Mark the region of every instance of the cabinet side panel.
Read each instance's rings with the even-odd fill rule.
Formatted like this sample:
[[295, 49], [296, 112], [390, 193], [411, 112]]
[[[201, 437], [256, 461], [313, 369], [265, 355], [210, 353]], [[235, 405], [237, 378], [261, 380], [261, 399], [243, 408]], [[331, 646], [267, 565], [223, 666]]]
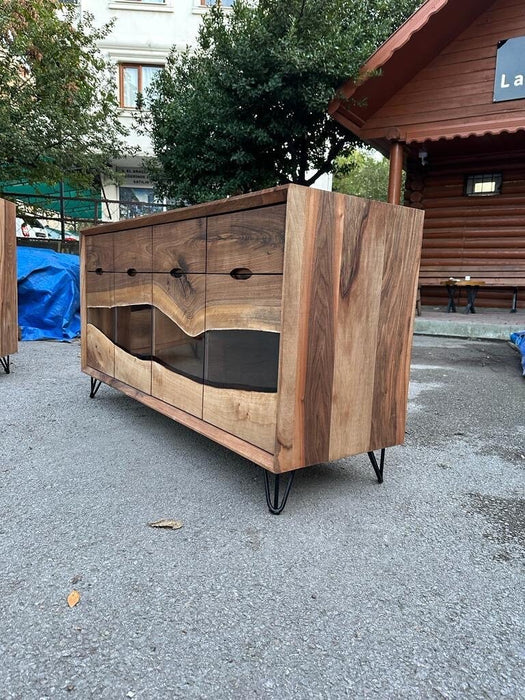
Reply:
[[384, 259], [377, 346], [371, 436], [369, 449], [375, 449], [404, 442], [413, 329], [424, 215], [422, 211], [400, 207], [390, 207]]
[[15, 222], [16, 216], [16, 208], [14, 203], [4, 200], [0, 200], [0, 357], [16, 353], [18, 344], [17, 287], [16, 240]]
[[290, 186], [288, 198], [283, 290], [282, 326], [277, 431], [276, 471], [283, 471], [328, 460], [329, 454], [331, 404], [335, 349], [334, 327], [335, 321], [335, 299], [333, 284], [341, 243], [341, 199], [329, 193]]
[[339, 267], [334, 282], [336, 313], [335, 329], [336, 347], [330, 432], [330, 460], [368, 450], [374, 409], [374, 392], [380, 306], [385, 250], [387, 215], [386, 209], [369, 200], [347, 197], [344, 201], [343, 235]]

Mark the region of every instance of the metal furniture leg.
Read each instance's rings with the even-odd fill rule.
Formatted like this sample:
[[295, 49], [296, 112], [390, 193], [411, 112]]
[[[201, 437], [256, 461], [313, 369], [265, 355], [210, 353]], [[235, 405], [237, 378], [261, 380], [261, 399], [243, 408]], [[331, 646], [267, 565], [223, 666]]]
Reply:
[[467, 305], [465, 311], [466, 314], [471, 313], [476, 313], [475, 306], [475, 302], [477, 294], [479, 287], [477, 286], [467, 286]]
[[96, 379], [92, 377], [90, 379], [91, 381], [90, 398], [94, 398], [101, 384], [101, 380]]
[[368, 456], [377, 477], [378, 483], [383, 483], [383, 475], [385, 455], [385, 448], [382, 448], [380, 452], [380, 460], [379, 465], [373, 451], [368, 452]]
[[456, 291], [455, 285], [451, 285], [447, 284], [446, 286], [449, 298], [447, 308], [447, 313], [456, 312], [455, 297], [455, 289]]
[[265, 487], [265, 492], [267, 505], [270, 512], [277, 515], [282, 512], [286, 504], [288, 498], [295, 474], [295, 471], [289, 472], [288, 482], [280, 503], [279, 500], [280, 474], [274, 474], [274, 483], [273, 494], [271, 493], [270, 480], [270, 472], [265, 469], [264, 471]]
[[10, 374], [10, 356], [8, 355], [4, 357], [0, 357], [0, 363], [4, 370], [6, 374]]
[[512, 306], [510, 312], [511, 313], [516, 313], [517, 311], [518, 290], [518, 288], [514, 286], [513, 291], [513, 295]]

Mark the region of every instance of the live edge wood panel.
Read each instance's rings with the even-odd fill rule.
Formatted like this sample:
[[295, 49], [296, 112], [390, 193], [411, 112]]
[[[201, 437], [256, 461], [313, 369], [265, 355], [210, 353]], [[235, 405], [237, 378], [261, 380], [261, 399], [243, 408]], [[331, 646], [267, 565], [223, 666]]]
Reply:
[[16, 208], [14, 203], [0, 199], [0, 358], [16, 353], [18, 346], [17, 284], [16, 245], [16, 233], [15, 228]]
[[[423, 218], [422, 211], [291, 185], [208, 204], [101, 226], [86, 231], [82, 239], [82, 370], [276, 473], [404, 442], [412, 327], [416, 293]], [[165, 347], [190, 345], [195, 355], [184, 360], [198, 368], [203, 349], [211, 335], [252, 330], [279, 339], [276, 389], [227, 386], [174, 371], [155, 360]], [[140, 315], [151, 306], [151, 329]], [[121, 306], [128, 313], [110, 328]], [[204, 356], [202, 372], [207, 372], [209, 355]], [[121, 325], [135, 336], [122, 335]]]

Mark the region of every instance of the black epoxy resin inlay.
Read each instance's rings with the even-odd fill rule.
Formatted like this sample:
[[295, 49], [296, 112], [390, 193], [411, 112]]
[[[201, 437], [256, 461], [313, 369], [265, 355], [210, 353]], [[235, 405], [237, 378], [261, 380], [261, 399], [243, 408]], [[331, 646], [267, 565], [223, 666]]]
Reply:
[[219, 388], [238, 389], [263, 392], [277, 392], [280, 335], [276, 333], [250, 330], [210, 330], [196, 337], [188, 336], [178, 325], [159, 310], [149, 305], [136, 305], [109, 309], [90, 309], [88, 320], [121, 349], [138, 358], [157, 362], [168, 369], [195, 381]]

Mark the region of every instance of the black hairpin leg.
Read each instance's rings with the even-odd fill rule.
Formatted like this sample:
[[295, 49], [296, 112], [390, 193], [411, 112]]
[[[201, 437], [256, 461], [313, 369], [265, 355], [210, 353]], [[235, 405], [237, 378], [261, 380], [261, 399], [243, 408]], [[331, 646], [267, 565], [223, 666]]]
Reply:
[[385, 454], [385, 448], [382, 448], [380, 454], [380, 460], [379, 465], [375, 455], [372, 451], [368, 452], [368, 456], [377, 477], [378, 483], [383, 483], [383, 474]]
[[101, 384], [101, 381], [95, 378], [91, 377], [91, 383], [90, 398], [94, 398]]
[[270, 472], [265, 469], [264, 471], [266, 500], [269, 511], [273, 514], [280, 514], [283, 510], [286, 504], [290, 491], [295, 474], [295, 471], [289, 472], [288, 482], [285, 489], [281, 502], [279, 503], [280, 474], [274, 474], [274, 483], [273, 494], [271, 493], [270, 482]]
[[6, 374], [10, 374], [10, 356], [8, 355], [4, 357], [0, 357], [0, 363], [4, 370]]

